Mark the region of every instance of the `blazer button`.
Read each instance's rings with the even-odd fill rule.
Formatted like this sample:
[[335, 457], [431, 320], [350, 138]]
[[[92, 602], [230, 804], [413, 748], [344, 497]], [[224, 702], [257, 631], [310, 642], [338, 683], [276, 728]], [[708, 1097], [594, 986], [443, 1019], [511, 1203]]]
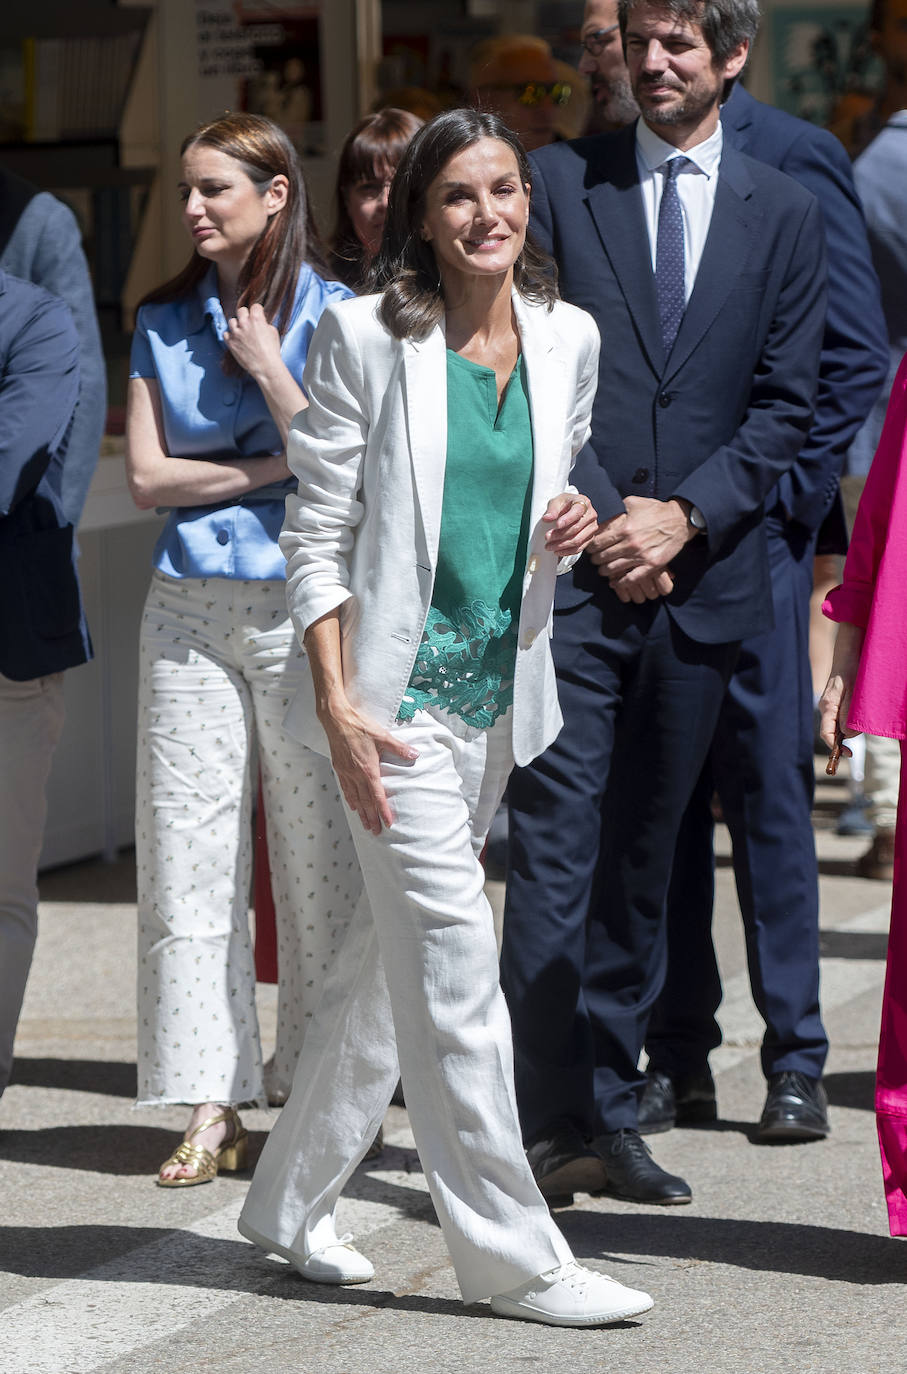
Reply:
[[658, 403], [662, 408], [666, 408], [671, 405], [672, 398], [670, 394], [666, 392], [661, 392], [658, 398]]
[[222, 546], [227, 544], [229, 541], [229, 535], [227, 531], [223, 529], [217, 532], [216, 539], [217, 543]]
[[640, 484], [648, 482], [649, 478], [649, 470], [646, 468], [638, 468], [633, 475], [632, 482], [635, 484]]

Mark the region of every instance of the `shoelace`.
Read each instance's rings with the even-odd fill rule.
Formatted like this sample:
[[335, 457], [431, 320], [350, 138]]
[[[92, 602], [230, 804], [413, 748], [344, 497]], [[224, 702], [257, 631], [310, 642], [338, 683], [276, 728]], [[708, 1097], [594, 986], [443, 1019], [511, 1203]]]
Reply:
[[327, 1250], [342, 1246], [353, 1248], [351, 1244], [354, 1238], [352, 1233], [345, 1233], [344, 1235], [320, 1247], [314, 1251], [310, 1252], [306, 1258], [311, 1259], [323, 1253]]
[[609, 1148], [609, 1153], [613, 1155], [620, 1154], [624, 1149], [628, 1149], [632, 1152], [639, 1154], [651, 1155], [651, 1149], [638, 1133], [621, 1128], [616, 1134]]
[[[559, 1282], [566, 1283], [574, 1292], [585, 1293], [588, 1289], [591, 1272], [582, 1266], [574, 1259], [557, 1268], [540, 1276], [549, 1283]], [[594, 1276], [608, 1279], [608, 1275], [596, 1275]]]
[[806, 1075], [799, 1071], [783, 1071], [775, 1087], [775, 1091], [783, 1093], [792, 1090], [796, 1095], [811, 1099], [813, 1095], [813, 1086]]

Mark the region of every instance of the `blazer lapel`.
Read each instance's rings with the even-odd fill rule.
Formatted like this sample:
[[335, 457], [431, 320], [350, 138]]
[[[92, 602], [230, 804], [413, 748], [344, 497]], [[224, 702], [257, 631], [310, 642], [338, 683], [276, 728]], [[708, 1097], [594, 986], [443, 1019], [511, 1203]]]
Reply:
[[562, 383], [563, 361], [555, 349], [547, 323], [547, 311], [544, 306], [534, 306], [526, 302], [514, 291], [512, 298], [527, 381], [533, 441], [533, 479], [532, 524], [538, 520], [552, 494], [550, 473], [561, 456], [566, 423], [565, 389]]
[[420, 512], [431, 570], [436, 566], [439, 542], [447, 443], [447, 408], [446, 343], [443, 325], [439, 325], [424, 339], [403, 341], [407, 424], [410, 452], [417, 502]]
[[649, 243], [636, 162], [635, 123], [609, 143], [609, 162], [591, 171], [586, 200], [604, 249], [633, 318], [649, 362], [656, 374], [660, 376], [664, 366], [664, 353]]
[[753, 185], [743, 162], [733, 148], [725, 146], [722, 155], [712, 216], [694, 287], [664, 372], [666, 381], [681, 368], [712, 324], [725, 303], [741, 272], [752, 270], [749, 264], [753, 249], [758, 244], [760, 212], [751, 200]]

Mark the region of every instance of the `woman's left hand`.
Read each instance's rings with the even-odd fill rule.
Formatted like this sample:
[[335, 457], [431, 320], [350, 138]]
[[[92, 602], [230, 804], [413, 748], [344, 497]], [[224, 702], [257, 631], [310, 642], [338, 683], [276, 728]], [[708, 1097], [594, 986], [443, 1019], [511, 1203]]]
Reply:
[[546, 535], [545, 546], [547, 551], [553, 553], [559, 558], [581, 553], [596, 532], [598, 525], [597, 514], [588, 498], [575, 493], [563, 493], [549, 501], [543, 520], [551, 525]]
[[269, 322], [262, 306], [256, 303], [249, 307], [241, 306], [229, 320], [224, 340], [234, 358], [257, 381], [276, 366], [282, 366], [279, 330]]

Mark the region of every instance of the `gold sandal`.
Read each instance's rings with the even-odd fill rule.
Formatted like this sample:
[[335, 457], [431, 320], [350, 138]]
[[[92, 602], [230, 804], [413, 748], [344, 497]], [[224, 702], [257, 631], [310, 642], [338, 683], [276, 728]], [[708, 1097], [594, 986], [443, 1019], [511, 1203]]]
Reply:
[[[161, 1166], [161, 1170], [172, 1164], [194, 1167], [197, 1173], [188, 1177], [157, 1178], [157, 1185], [164, 1187], [192, 1186], [213, 1181], [219, 1170], [234, 1171], [246, 1168], [248, 1148], [248, 1135], [234, 1107], [228, 1106], [218, 1115], [208, 1118], [193, 1130]], [[232, 1137], [212, 1152], [205, 1147], [191, 1144], [194, 1137], [208, 1128], [222, 1122], [230, 1122], [233, 1127]]]

